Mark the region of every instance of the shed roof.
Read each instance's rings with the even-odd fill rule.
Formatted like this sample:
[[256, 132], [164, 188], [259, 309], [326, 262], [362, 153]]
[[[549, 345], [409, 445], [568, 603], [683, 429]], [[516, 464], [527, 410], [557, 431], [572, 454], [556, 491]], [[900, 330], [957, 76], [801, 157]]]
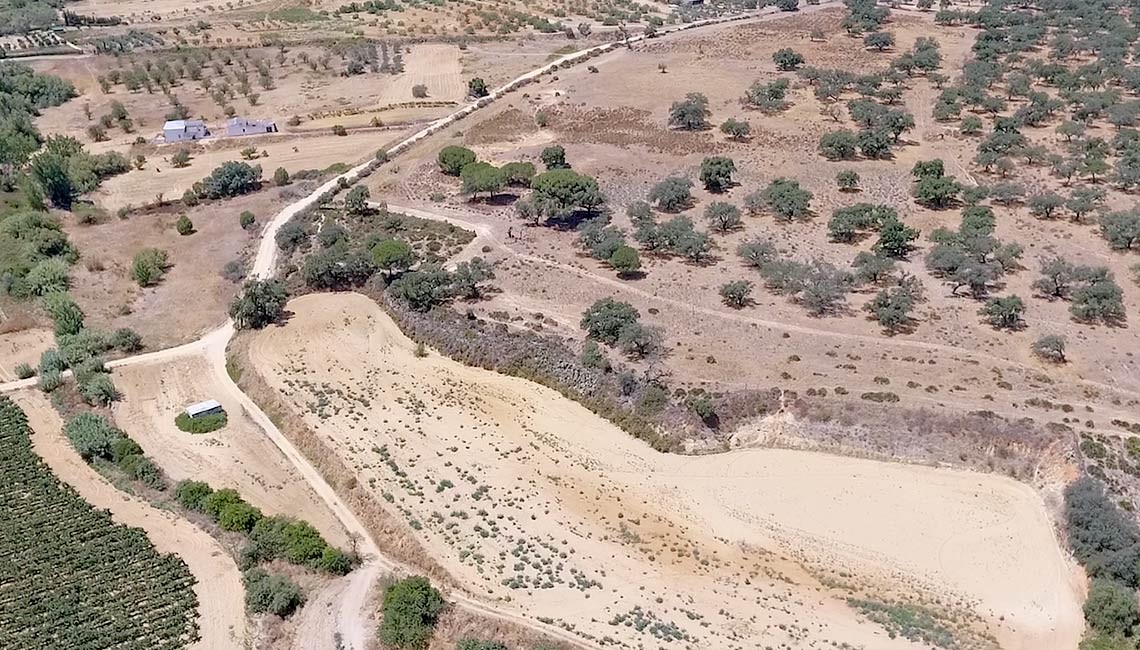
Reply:
[[163, 130], [184, 130], [188, 127], [194, 127], [203, 126], [204, 124], [202, 120], [172, 120], [164, 123]]
[[223, 409], [221, 405], [217, 400], [210, 399], [185, 407], [185, 413], [191, 417], [213, 410]]

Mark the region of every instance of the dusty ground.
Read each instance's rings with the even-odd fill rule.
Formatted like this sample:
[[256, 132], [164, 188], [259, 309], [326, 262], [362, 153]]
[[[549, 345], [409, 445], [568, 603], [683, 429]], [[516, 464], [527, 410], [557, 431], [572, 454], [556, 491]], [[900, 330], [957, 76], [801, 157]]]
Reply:
[[58, 478], [75, 489], [83, 499], [95, 507], [108, 509], [116, 522], [143, 529], [159, 552], [176, 554], [184, 560], [198, 583], [193, 586], [199, 602], [200, 641], [192, 646], [199, 650], [227, 650], [243, 646], [249, 635], [244, 610], [244, 591], [239, 570], [229, 553], [212, 537], [202, 529], [170, 512], [157, 509], [140, 499], [126, 494], [111, 484], [81, 459], [62, 434], [62, 419], [39, 391], [21, 391], [11, 395], [27, 415], [34, 433], [32, 445]]
[[423, 358], [374, 303], [356, 294], [323, 295], [293, 300], [289, 324], [254, 336], [249, 350], [252, 364], [313, 429], [326, 436], [372, 491], [404, 517], [430, 550], [475, 593], [512, 602], [531, 616], [551, 619], [587, 638], [613, 638], [630, 647], [649, 640], [641, 634], [680, 635], [698, 644], [731, 646], [828, 640], [880, 648], [906, 644], [857, 616], [841, 599], [849, 595], [889, 598], [891, 585], [906, 584], [909, 594], [941, 599], [937, 609], [973, 623], [961, 635], [993, 634], [1004, 648], [1069, 647], [1081, 636], [1080, 581], [1059, 547], [1041, 499], [1027, 486], [1000, 477], [778, 450], [749, 450], [704, 457], [658, 455], [583, 408], [536, 384], [466, 367], [433, 354]]
[[17, 379], [14, 370], [17, 365], [27, 363], [34, 368], [38, 366], [41, 353], [54, 345], [53, 331], [42, 329], [31, 329], [0, 334], [0, 356], [4, 361], [0, 368], [0, 383]]
[[[956, 295], [923, 267], [928, 233], [940, 226], [957, 226], [959, 212], [926, 210], [909, 199], [910, 169], [916, 160], [942, 157], [958, 179], [971, 183], [974, 142], [954, 136], [939, 138], [945, 129], [930, 117], [937, 90], [921, 77], [909, 82], [903, 101], [918, 123], [891, 160], [827, 163], [815, 152], [819, 134], [842, 126], [820, 115], [821, 105], [802, 81], [794, 81], [788, 111], [773, 116], [745, 110], [738, 101], [751, 81], [777, 78], [770, 53], [789, 44], [804, 54], [808, 65], [840, 67], [860, 73], [885, 66], [891, 56], [867, 52], [839, 28], [842, 9], [829, 8], [813, 13], [711, 29], [654, 42], [594, 60], [598, 74], [579, 67], [546, 78], [459, 128], [445, 131], [410, 153], [400, 176], [371, 178], [374, 195], [387, 193], [390, 205], [406, 202], [429, 209], [431, 193], [457, 194], [457, 184], [435, 171], [434, 155], [445, 144], [466, 144], [490, 161], [532, 160], [550, 143], [563, 143], [573, 168], [598, 178], [614, 212], [614, 223], [631, 231], [623, 208], [668, 174], [682, 174], [696, 180], [701, 158], [720, 153], [736, 160], [739, 186], [716, 198], [697, 186], [695, 207], [685, 212], [703, 229], [705, 207], [715, 199], [741, 205], [744, 196], [780, 176], [792, 177], [814, 193], [812, 221], [778, 225], [767, 215], [747, 217], [740, 232], [715, 236], [715, 263], [698, 267], [676, 259], [643, 256], [643, 280], [618, 280], [603, 265], [579, 253], [574, 232], [522, 227], [509, 206], [464, 205], [452, 213], [491, 229], [518, 254], [491, 255], [500, 262], [496, 282], [504, 291], [476, 308], [484, 314], [503, 312], [513, 319], [539, 312], [559, 323], [559, 334], [581, 337], [578, 321], [584, 308], [608, 294], [635, 304], [645, 322], [663, 327], [671, 351], [664, 362], [675, 386], [846, 390], [854, 397], [866, 391], [890, 391], [905, 406], [955, 412], [982, 410], [1087, 430], [1115, 431], [1112, 420], [1126, 420], [1140, 397], [1140, 369], [1130, 351], [1140, 345], [1135, 327], [1090, 326], [1071, 321], [1066, 303], [1032, 297], [1039, 258], [1054, 252], [1075, 261], [1108, 265], [1124, 288], [1126, 311], [1135, 313], [1140, 304], [1128, 281], [1132, 257], [1111, 252], [1092, 226], [1059, 220], [1043, 225], [1023, 208], [998, 208], [998, 238], [1024, 244], [1023, 269], [1009, 275], [998, 295], [1017, 294], [1027, 300], [1026, 327], [1018, 332], [995, 332], [977, 314], [981, 302]], [[736, 245], [759, 235], [772, 239], [784, 255], [804, 261], [817, 256], [844, 267], [874, 239], [854, 245], [829, 243], [826, 224], [834, 208], [864, 201], [888, 203], [922, 233], [917, 250], [901, 268], [922, 280], [927, 300], [917, 308], [914, 332], [888, 337], [861, 310], [874, 291], [857, 291], [848, 297], [848, 309], [835, 317], [811, 318], [802, 307], [764, 289], [758, 275], [738, 262]], [[751, 121], [754, 136], [749, 142], [733, 143], [715, 130], [686, 134], [666, 129], [668, 106], [689, 91], [708, 95], [714, 125], [731, 116]], [[967, 55], [975, 33], [967, 28], [938, 28], [925, 17], [896, 11], [892, 28], [901, 53], [920, 36], [934, 36], [941, 43], [945, 73], [955, 74]], [[1045, 334], [1065, 334], [1071, 362], [1060, 367], [1043, 364], [1030, 353], [1032, 341]], [[753, 280], [755, 304], [738, 312], [721, 304], [717, 287], [736, 279]], [[862, 192], [847, 195], [836, 190], [834, 174], [848, 167], [860, 173]], [[538, 129], [532, 116], [539, 108], [550, 114], [550, 127]], [[826, 40], [812, 43], [807, 35], [818, 28]], [[1037, 139], [1052, 133], [1052, 125], [1035, 130]], [[1030, 188], [1041, 184], [1034, 169]]]
[[[114, 381], [124, 397], [113, 406], [116, 424], [141, 445], [146, 452], [173, 480], [192, 479], [205, 481], [215, 488], [233, 487], [250, 503], [270, 514], [283, 514], [310, 521], [332, 545], [348, 549], [353, 546], [343, 528], [273, 444], [242, 411], [212, 374], [214, 370], [206, 360], [195, 357], [154, 364], [124, 366], [115, 370]], [[230, 421], [223, 429], [207, 434], [190, 434], [177, 429], [173, 419], [185, 406], [206, 399], [218, 399], [228, 411]]]

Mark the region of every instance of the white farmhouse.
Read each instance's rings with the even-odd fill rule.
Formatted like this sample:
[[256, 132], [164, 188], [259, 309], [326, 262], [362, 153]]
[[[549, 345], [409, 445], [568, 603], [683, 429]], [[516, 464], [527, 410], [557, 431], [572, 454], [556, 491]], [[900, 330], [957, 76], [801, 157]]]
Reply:
[[210, 131], [201, 120], [172, 120], [164, 123], [163, 132], [164, 138], [166, 143], [198, 140], [210, 136]]
[[226, 122], [226, 134], [229, 136], [238, 136], [254, 134], [274, 133], [278, 132], [275, 122], [271, 120], [251, 120], [241, 117], [233, 117]]

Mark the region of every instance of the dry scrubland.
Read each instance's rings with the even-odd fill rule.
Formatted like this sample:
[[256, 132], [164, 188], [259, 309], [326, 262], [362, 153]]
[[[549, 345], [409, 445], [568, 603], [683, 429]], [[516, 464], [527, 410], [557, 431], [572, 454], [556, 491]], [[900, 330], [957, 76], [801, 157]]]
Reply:
[[472, 593], [506, 602], [595, 641], [606, 639], [630, 648], [668, 638], [713, 647], [843, 642], [877, 648], [909, 646], [848, 608], [845, 597], [879, 601], [898, 597], [936, 613], [938, 626], [951, 629], [972, 647], [1072, 647], [1081, 633], [1080, 580], [1058, 547], [1044, 506], [1030, 487], [997, 476], [882, 463], [782, 450], [750, 450], [700, 457], [658, 454], [570, 400], [532, 383], [464, 366], [430, 352], [424, 358], [373, 301], [357, 294], [318, 294], [291, 301], [293, 316], [285, 326], [251, 335], [248, 364], [281, 394], [297, 416], [329, 442], [381, 505], [403, 519], [430, 552]]
[[[804, 55], [808, 65], [863, 73], [887, 68], [892, 54], [869, 51], [840, 28], [841, 7], [766, 21], [717, 27], [646, 44], [602, 58], [595, 75], [583, 67], [559, 72], [465, 125], [419, 147], [420, 164], [406, 163], [400, 179], [374, 179], [374, 190], [428, 209], [432, 193], [456, 194], [455, 182], [439, 173], [433, 156], [445, 144], [465, 144], [493, 163], [537, 159], [544, 145], [563, 144], [574, 170], [597, 177], [619, 227], [632, 231], [623, 208], [669, 174], [696, 178], [702, 157], [727, 154], [737, 162], [736, 187], [714, 197], [696, 183], [694, 207], [685, 212], [703, 229], [703, 210], [714, 200], [742, 205], [744, 195], [783, 175], [813, 192], [813, 219], [780, 225], [769, 215], [745, 216], [742, 230], [714, 237], [713, 264], [701, 265], [643, 254], [644, 279], [619, 281], [610, 270], [578, 250], [575, 232], [523, 225], [510, 208], [471, 203], [451, 213], [488, 228], [508, 247], [488, 256], [499, 262], [496, 284], [504, 291], [474, 308], [482, 314], [534, 328], [532, 314], [541, 313], [562, 335], [581, 336], [578, 322], [585, 307], [608, 294], [637, 306], [644, 322], [663, 327], [668, 351], [663, 367], [685, 385], [716, 389], [781, 387], [801, 392], [893, 392], [903, 406], [955, 413], [981, 411], [1115, 434], [1114, 421], [1130, 422], [1140, 389], [1134, 352], [1140, 344], [1134, 327], [1079, 324], [1069, 318], [1067, 302], [1027, 298], [1024, 330], [996, 332], [977, 315], [981, 302], [955, 294], [923, 266], [928, 234], [938, 227], [957, 228], [960, 212], [927, 210], [909, 197], [913, 163], [939, 157], [960, 181], [989, 184], [1001, 179], [983, 175], [972, 162], [977, 140], [960, 136], [930, 116], [938, 90], [922, 76], [907, 80], [901, 104], [918, 122], [893, 151], [894, 160], [827, 162], [816, 151], [820, 134], [852, 125], [844, 110], [838, 123], [827, 117], [805, 81], [775, 70], [771, 53], [789, 45]], [[804, 261], [816, 256], [844, 267], [874, 239], [851, 245], [828, 242], [827, 219], [835, 208], [860, 202], [890, 204], [905, 223], [921, 230], [917, 250], [900, 268], [922, 280], [926, 299], [916, 310], [914, 331], [888, 337], [861, 309], [875, 291], [855, 290], [838, 316], [812, 318], [800, 306], [763, 288], [761, 278], [738, 260], [736, 246], [758, 235], [770, 238], [784, 256]], [[997, 238], [1024, 244], [1023, 269], [1006, 276], [1003, 292], [1032, 297], [1040, 257], [1056, 254], [1081, 263], [1105, 265], [1124, 283], [1131, 275], [1132, 256], [1111, 252], [1093, 225], [1035, 219], [1025, 206], [997, 207]], [[944, 74], [959, 75], [977, 30], [933, 25], [929, 15], [895, 11], [888, 26], [898, 41], [893, 53], [903, 52], [921, 35], [939, 40]], [[751, 140], [734, 143], [717, 131], [683, 132], [667, 128], [669, 105], [691, 91], [708, 95], [714, 126], [731, 116], [751, 122]], [[793, 79], [788, 110], [771, 115], [745, 109], [739, 101], [752, 80], [771, 81], [780, 75]], [[1033, 357], [1031, 342], [1045, 334], [1065, 334], [1070, 362], [1060, 368]], [[738, 311], [722, 305], [717, 287], [738, 278], [753, 281], [755, 304]], [[1055, 472], [1028, 459], [1024, 476], [1043, 483], [1068, 477], [1067, 469]], [[1027, 167], [1021, 180], [1031, 188], [1060, 185], [1044, 169]], [[845, 168], [860, 174], [860, 192], [840, 193], [834, 175]], [[912, 440], [871, 452], [924, 457], [922, 441]], [[819, 417], [858, 424], [838, 399]], [[1056, 141], [1052, 125], [1025, 129], [1031, 140]], [[1124, 291], [1125, 311], [1137, 313], [1136, 291]], [[1112, 191], [1109, 202], [1122, 208], [1128, 196]], [[539, 129], [533, 117], [541, 109], [550, 125]], [[808, 38], [815, 29], [825, 33], [822, 42]]]

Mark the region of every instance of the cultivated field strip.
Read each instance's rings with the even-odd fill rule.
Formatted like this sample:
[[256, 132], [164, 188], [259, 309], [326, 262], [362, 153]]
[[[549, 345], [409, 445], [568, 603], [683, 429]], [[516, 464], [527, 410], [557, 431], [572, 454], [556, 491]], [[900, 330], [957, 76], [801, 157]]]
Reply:
[[73, 489], [61, 483], [32, 449], [27, 416], [8, 397], [0, 397], [0, 558], [0, 648], [37, 648], [162, 650], [186, 647], [198, 638], [197, 598], [192, 588], [195, 581], [185, 563], [173, 554], [158, 554], [142, 530], [113, 523], [109, 512], [90, 507]]

